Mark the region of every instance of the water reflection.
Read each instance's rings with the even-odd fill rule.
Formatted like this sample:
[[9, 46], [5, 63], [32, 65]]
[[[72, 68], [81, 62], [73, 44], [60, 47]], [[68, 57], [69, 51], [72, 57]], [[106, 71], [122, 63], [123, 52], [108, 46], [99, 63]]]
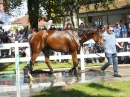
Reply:
[[[49, 73], [42, 73], [38, 74], [40, 73], [33, 74], [33, 78], [34, 77], [33, 83], [51, 83], [53, 80], [56, 84], [58, 82], [73, 83], [75, 82], [76, 78], [73, 73], [67, 72], [56, 72], [58, 73], [54, 73], [54, 75], [50, 75]], [[103, 76], [102, 75], [100, 71], [92, 70], [85, 72], [81, 72], [78, 74], [80, 79], [79, 78], [79, 82], [96, 82], [101, 81]], [[13, 75], [9, 77], [0, 78], [0, 85], [5, 85], [12, 86], [16, 85], [16, 82], [15, 75]], [[20, 74], [20, 81], [21, 85], [25, 85], [30, 81], [28, 76], [24, 76], [23, 74]]]
[[[28, 76], [24, 76], [23, 74], [20, 74], [20, 78], [21, 90], [22, 97], [31, 97], [29, 96], [33, 94], [33, 93], [40, 92], [38, 91], [43, 90], [53, 86], [62, 86], [71, 84], [76, 82], [77, 78], [77, 77], [74, 76], [74, 73], [66, 72], [56, 72], [58, 73], [54, 73], [54, 75], [50, 75], [49, 73], [39, 73], [41, 74], [37, 73], [33, 74], [34, 79], [32, 83], [32, 87], [33, 88], [29, 89], [29, 85], [28, 84], [30, 81]], [[3, 96], [8, 95], [5, 97], [9, 97], [8, 96], [11, 95], [10, 97], [16, 97], [13, 95], [16, 95], [16, 86], [15, 88], [17, 81], [16, 83], [15, 75], [10, 76], [1, 78], [0, 79], [0, 97]], [[79, 77], [78, 83], [79, 81], [79, 83], [90, 82], [97, 82], [102, 81], [103, 77], [100, 71], [92, 70], [84, 72], [82, 72], [78, 73]]]

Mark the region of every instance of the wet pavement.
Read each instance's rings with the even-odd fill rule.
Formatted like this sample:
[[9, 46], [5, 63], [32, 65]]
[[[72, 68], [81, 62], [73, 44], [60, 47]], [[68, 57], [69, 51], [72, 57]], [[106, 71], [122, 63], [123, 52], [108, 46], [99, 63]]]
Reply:
[[[77, 78], [73, 76], [75, 75], [72, 73], [67, 72], [67, 70], [60, 72], [61, 68], [59, 71], [59, 72], [54, 73], [54, 75], [51, 75], [47, 73], [37, 73], [33, 74], [34, 80], [32, 86], [32, 87], [30, 90], [28, 83], [25, 82], [29, 80], [26, 77], [24, 80], [24, 75], [22, 74], [20, 75], [21, 83], [20, 81], [21, 87], [21, 97], [29, 97], [33, 94], [40, 91], [40, 90], [44, 90], [50, 87], [57, 86], [62, 86], [71, 84], [76, 82], [80, 83], [95, 82], [102, 82], [107, 81], [111, 82], [116, 81], [130, 81], [130, 64], [122, 66], [124, 65], [119, 66], [119, 74], [123, 76], [120, 78], [114, 77], [113, 74], [113, 70], [112, 66], [106, 69], [104, 77], [102, 73], [101, 73], [99, 67], [94, 67], [86, 68], [86, 70], [84, 71], [79, 71], [78, 76], [79, 74], [79, 79], [77, 82]], [[0, 97], [16, 97], [16, 84], [15, 75], [14, 75], [7, 78], [0, 78]]]

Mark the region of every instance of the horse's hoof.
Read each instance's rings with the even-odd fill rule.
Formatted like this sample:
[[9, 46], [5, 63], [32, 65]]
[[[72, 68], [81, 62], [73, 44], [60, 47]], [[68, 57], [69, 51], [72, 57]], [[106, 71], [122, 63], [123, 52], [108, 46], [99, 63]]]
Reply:
[[53, 82], [56, 82], [57, 80], [57, 75], [55, 74], [53, 74], [54, 80], [53, 78]]
[[54, 73], [55, 72], [51, 71], [50, 70], [49, 75], [53, 75]]
[[72, 72], [74, 70], [70, 69], [69, 72]]
[[32, 81], [34, 81], [34, 78], [32, 77], [29, 79]]
[[32, 87], [33, 81], [31, 80], [29, 84], [28, 83], [30, 90]]
[[52, 77], [57, 78], [57, 75], [55, 74], [52, 75], [54, 76]]
[[77, 82], [81, 81], [80, 80], [80, 77], [78, 75], [77, 77]]

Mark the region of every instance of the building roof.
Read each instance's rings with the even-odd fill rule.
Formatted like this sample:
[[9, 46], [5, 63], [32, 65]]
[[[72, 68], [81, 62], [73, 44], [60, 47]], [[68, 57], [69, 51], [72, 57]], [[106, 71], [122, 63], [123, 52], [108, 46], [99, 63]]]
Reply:
[[[29, 21], [28, 17], [29, 19], [28, 15], [26, 15], [22, 17], [15, 20], [11, 22], [12, 25], [17, 24], [23, 26], [29, 26], [30, 25]], [[38, 22], [39, 27], [40, 26], [45, 25], [50, 25], [52, 23], [48, 22], [42, 20]]]
[[[127, 3], [126, 0], [115, 0], [115, 3], [116, 7], [112, 4], [109, 5], [111, 11], [112, 10], [125, 8], [130, 8], [130, 0], [127, 0]], [[94, 4], [90, 5], [90, 6], [89, 10], [85, 8], [87, 7], [83, 6], [79, 9], [79, 13], [93, 12], [96, 11], [95, 7], [94, 9]], [[101, 7], [97, 9], [97, 11], [103, 11], [108, 10], [103, 8], [101, 8]]]

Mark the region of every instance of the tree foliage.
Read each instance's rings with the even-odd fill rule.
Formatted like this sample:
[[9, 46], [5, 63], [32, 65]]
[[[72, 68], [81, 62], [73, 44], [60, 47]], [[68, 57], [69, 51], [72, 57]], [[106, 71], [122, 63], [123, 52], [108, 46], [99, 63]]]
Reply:
[[[47, 14], [48, 19], [45, 19], [46, 21], [50, 19], [53, 20], [54, 23], [59, 22], [60, 22], [61, 19], [59, 19], [63, 16], [65, 16], [70, 15], [72, 19], [73, 13], [79, 14], [78, 13], [81, 6], [87, 7], [86, 8], [88, 11], [90, 7], [90, 5], [93, 5], [96, 11], [99, 8], [103, 8], [109, 10], [110, 8], [109, 9], [109, 4], [114, 4], [112, 5], [116, 7], [115, 0], [27, 0], [28, 6], [28, 10], [29, 20], [32, 27], [36, 27], [37, 29], [38, 25], [37, 27], [38, 23], [38, 20], [39, 18], [42, 19], [42, 15], [40, 15], [44, 13], [43, 12], [46, 14]], [[5, 3], [4, 3], [7, 7], [6, 6], [7, 10], [9, 7], [10, 11], [12, 11], [17, 8], [19, 8], [24, 0], [8, 0], [4, 0]], [[10, 3], [8, 2], [10, 1]]]

